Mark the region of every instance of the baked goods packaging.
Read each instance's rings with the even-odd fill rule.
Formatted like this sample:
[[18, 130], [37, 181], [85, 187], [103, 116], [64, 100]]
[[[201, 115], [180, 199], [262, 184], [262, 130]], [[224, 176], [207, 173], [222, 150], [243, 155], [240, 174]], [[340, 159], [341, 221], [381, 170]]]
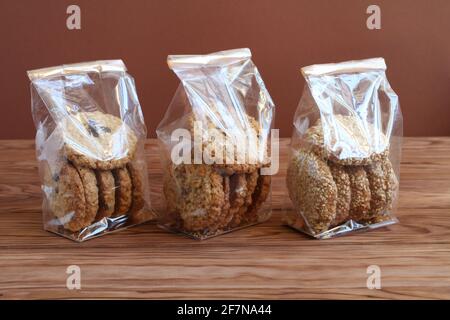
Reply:
[[36, 129], [36, 151], [43, 195], [43, 220], [45, 229], [77, 241], [83, 241], [113, 231], [146, 221], [152, 218], [150, 207], [144, 148], [146, 129], [133, 78], [126, 72], [126, 68], [121, 60], [108, 60], [66, 65], [29, 71], [28, 75], [31, 81], [31, 101], [32, 113]]
[[270, 131], [274, 114], [274, 105], [257, 69], [251, 60], [251, 53], [249, 49], [236, 49], [204, 55], [168, 55], [168, 65], [182, 81], [163, 119], [157, 129], [163, 160], [164, 175], [163, 190], [166, 209], [160, 214], [160, 224], [167, 229], [181, 232], [199, 240], [264, 221], [270, 217], [270, 189], [271, 177], [265, 169], [271, 165], [268, 155]]
[[399, 180], [399, 168], [402, 133], [402, 117], [397, 96], [390, 86], [385, 74], [386, 68], [384, 58], [371, 59], [331, 64], [314, 65], [302, 68], [302, 73], [306, 81], [306, 85], [294, 118], [294, 129], [287, 175], [287, 186], [294, 210], [287, 210], [283, 220], [290, 226], [317, 238], [327, 238], [363, 229], [371, 229], [391, 224], [397, 221], [394, 215], [398, 194]]

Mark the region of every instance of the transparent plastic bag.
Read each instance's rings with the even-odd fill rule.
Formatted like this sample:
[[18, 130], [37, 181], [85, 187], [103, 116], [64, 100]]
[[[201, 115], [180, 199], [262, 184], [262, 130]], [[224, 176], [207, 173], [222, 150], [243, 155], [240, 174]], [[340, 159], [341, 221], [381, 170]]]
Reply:
[[161, 226], [171, 230], [182, 232], [196, 238], [203, 239], [267, 220], [270, 215], [270, 177], [261, 169], [270, 165], [268, 158], [269, 138], [274, 112], [274, 106], [257, 69], [251, 60], [251, 53], [249, 49], [238, 49], [203, 55], [168, 56], [168, 65], [180, 79], [181, 83], [163, 119], [157, 129], [164, 171], [163, 192], [166, 202], [166, 209], [160, 215]]
[[28, 75], [31, 81], [31, 98], [32, 114], [37, 131], [36, 136], [36, 151], [43, 195], [43, 220], [45, 229], [76, 241], [81, 241], [146, 221], [154, 217], [150, 208], [146, 163], [144, 153], [144, 145], [146, 137], [146, 129], [133, 78], [126, 73], [126, 68], [121, 60], [111, 60], [73, 64], [28, 71]]
[[371, 229], [391, 224], [397, 221], [394, 214], [398, 192], [402, 131], [402, 117], [397, 96], [390, 86], [385, 74], [386, 66], [383, 58], [374, 58], [365, 60], [309, 66], [301, 69], [307, 83], [294, 118], [294, 129], [287, 175], [287, 185], [294, 210], [288, 210], [284, 217], [284, 222], [294, 228], [317, 238], [327, 238], [357, 230]]

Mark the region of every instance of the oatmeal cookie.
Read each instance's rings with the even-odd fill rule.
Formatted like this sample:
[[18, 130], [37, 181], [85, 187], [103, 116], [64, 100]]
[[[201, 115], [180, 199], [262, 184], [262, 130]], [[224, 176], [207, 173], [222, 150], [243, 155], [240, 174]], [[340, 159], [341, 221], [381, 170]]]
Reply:
[[61, 125], [63, 129], [64, 148], [67, 158], [77, 166], [82, 167], [89, 167], [93, 169], [107, 170], [122, 167], [133, 157], [136, 147], [137, 139], [133, 131], [118, 117], [98, 111], [92, 112], [80, 112], [66, 116]]
[[[267, 143], [262, 143], [261, 130], [259, 122], [254, 118], [248, 115], [241, 121], [235, 121], [237, 125], [231, 128], [226, 128], [220, 123], [205, 118], [201, 119], [192, 114], [188, 117], [188, 126], [194, 139], [198, 141], [202, 140], [202, 152], [211, 156], [211, 165], [220, 170], [223, 174], [230, 175], [237, 173], [249, 173], [261, 167], [265, 160], [267, 152]], [[197, 120], [201, 122], [201, 129], [195, 125]], [[217, 158], [221, 158], [222, 162], [214, 162]], [[216, 151], [218, 151], [219, 155], [215, 155]]]
[[94, 221], [96, 216], [99, 209], [99, 200], [98, 195], [99, 193], [96, 176], [94, 170], [88, 168], [80, 167], [76, 167], [82, 182], [84, 191], [86, 207], [85, 205], [85, 222], [89, 221], [89, 225]]
[[82, 180], [76, 168], [69, 163], [65, 163], [61, 168], [58, 174], [53, 175], [54, 190], [49, 200], [51, 210], [61, 223], [65, 229], [76, 232], [91, 224], [91, 217], [86, 214], [86, 202], [84, 189]]
[[[259, 210], [263, 204], [267, 199], [270, 192], [271, 180], [271, 175], [264, 175], [258, 174], [256, 185], [252, 194], [251, 203], [250, 203], [244, 216], [244, 222], [251, 223], [258, 222], [259, 216]], [[255, 179], [255, 176], [252, 176], [251, 179]]]
[[374, 161], [386, 158], [388, 151], [389, 145], [387, 137], [376, 127], [368, 122], [364, 128], [362, 120], [354, 116], [335, 115], [333, 125], [327, 125], [327, 139], [330, 141], [325, 141], [321, 118], [306, 131], [303, 137], [303, 142], [307, 148], [311, 148], [315, 153], [324, 159], [329, 160], [342, 165], [367, 165]]
[[329, 165], [333, 179], [336, 185], [337, 191], [336, 210], [336, 214], [335, 218], [332, 223], [332, 226], [336, 226], [341, 224], [346, 221], [349, 217], [350, 206], [351, 200], [351, 195], [350, 178], [345, 168], [346, 167], [329, 162]]
[[130, 162], [126, 166], [130, 175], [132, 184], [132, 201], [130, 211], [131, 215], [138, 212], [144, 207], [144, 191], [143, 182], [141, 176], [141, 172], [137, 166], [137, 165]]
[[[201, 231], [213, 231], [217, 230], [218, 226], [225, 224], [222, 211], [224, 206], [225, 197], [223, 177], [216, 171], [211, 166], [199, 164], [190, 165], [184, 164], [174, 166], [172, 175], [174, 179], [172, 186], [175, 190], [166, 191], [167, 200], [173, 203], [168, 205], [177, 211], [183, 223], [183, 229], [190, 232]], [[171, 199], [168, 197], [174, 197], [175, 199]]]
[[337, 195], [337, 189], [330, 169], [325, 161], [312, 152], [301, 149], [294, 152], [288, 168], [287, 177], [287, 184], [290, 197], [298, 213], [303, 216], [306, 224], [312, 234], [318, 234], [328, 230], [336, 215]]
[[119, 216], [124, 214], [128, 212], [130, 208], [132, 201], [132, 184], [130, 176], [126, 168], [119, 168], [112, 171], [114, 176], [116, 189], [115, 190], [115, 210], [113, 216]]
[[234, 174], [229, 177], [230, 181], [230, 188], [231, 192], [230, 199], [230, 214], [232, 215], [232, 219], [230, 222], [230, 227], [234, 227], [238, 226], [241, 222], [242, 217], [246, 210], [241, 210], [243, 209], [247, 199], [250, 198], [251, 200], [251, 193], [249, 193], [247, 182], [247, 174], [243, 173], [244, 174], [238, 173], [239, 174]]
[[107, 170], [96, 170], [96, 175], [99, 192], [99, 209], [95, 220], [101, 220], [102, 218], [109, 217], [114, 213], [115, 205], [115, 182], [114, 177], [111, 171]]
[[352, 167], [347, 167], [347, 171], [349, 175], [350, 181], [351, 193], [350, 216], [352, 220], [358, 221], [362, 221], [367, 220], [373, 217], [370, 211], [371, 193], [369, 181], [364, 167], [358, 166]]

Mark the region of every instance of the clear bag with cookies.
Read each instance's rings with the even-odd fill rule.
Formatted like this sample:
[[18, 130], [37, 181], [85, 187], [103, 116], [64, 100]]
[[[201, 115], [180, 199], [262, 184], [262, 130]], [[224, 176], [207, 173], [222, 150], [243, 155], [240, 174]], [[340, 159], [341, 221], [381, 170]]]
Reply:
[[293, 209], [285, 211], [284, 222], [289, 226], [320, 239], [328, 238], [358, 230], [371, 229], [389, 225], [398, 221], [394, 215], [398, 195], [402, 132], [402, 116], [397, 95], [391, 88], [386, 76], [386, 64], [382, 57], [364, 60], [330, 64], [314, 65], [302, 68], [302, 73], [306, 81], [306, 85], [294, 118], [294, 129], [291, 145], [291, 152], [286, 181]]
[[236, 49], [204, 55], [172, 55], [168, 57], [169, 68], [175, 72], [181, 82], [170, 105], [157, 129], [164, 170], [163, 189], [165, 203], [160, 213], [160, 224], [167, 229], [184, 233], [194, 238], [204, 239], [267, 220], [270, 215], [270, 161], [268, 156], [270, 131], [274, 114], [274, 105], [257, 69], [251, 60], [251, 53], [249, 49]]
[[144, 147], [146, 136], [146, 129], [133, 78], [128, 74], [125, 66], [121, 60], [107, 60], [59, 66], [29, 71], [32, 113], [36, 129], [36, 151], [43, 195], [43, 220], [45, 229], [77, 241], [83, 241], [113, 231], [131, 226], [154, 218], [150, 205]]

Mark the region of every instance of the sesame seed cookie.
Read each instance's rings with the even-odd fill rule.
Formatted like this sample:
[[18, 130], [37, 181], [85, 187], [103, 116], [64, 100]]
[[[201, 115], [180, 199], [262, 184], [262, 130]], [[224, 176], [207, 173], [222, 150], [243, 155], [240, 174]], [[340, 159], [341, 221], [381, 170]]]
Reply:
[[377, 161], [366, 167], [366, 171], [370, 186], [371, 194], [370, 208], [371, 212], [371, 216], [378, 215], [383, 213], [391, 208], [393, 200], [397, 187], [397, 180], [390, 161], [387, 158], [382, 161]]
[[122, 167], [133, 158], [136, 147], [137, 139], [133, 131], [118, 117], [98, 111], [92, 112], [80, 112], [66, 116], [61, 123], [63, 129], [64, 148], [67, 158], [77, 166], [82, 167], [89, 167], [93, 169], [107, 170]]
[[115, 207], [115, 182], [114, 177], [111, 171], [107, 170], [96, 170], [96, 175], [99, 192], [99, 209], [97, 213], [96, 220], [101, 220], [102, 218], [109, 217], [114, 213]]
[[336, 115], [333, 117], [334, 123], [326, 126], [327, 138], [325, 140], [322, 120], [320, 118], [314, 125], [307, 129], [303, 137], [303, 143], [305, 147], [310, 148], [318, 155], [324, 159], [329, 160], [342, 165], [367, 165], [374, 161], [386, 158], [389, 146], [387, 136], [371, 123], [365, 123], [355, 116]]
[[361, 221], [369, 219], [373, 216], [370, 211], [371, 193], [370, 184], [364, 167], [358, 166], [352, 167], [347, 167], [347, 171], [349, 175], [350, 179], [351, 194], [350, 215], [351, 219], [357, 221]]
[[349, 215], [351, 199], [351, 194], [350, 179], [349, 175], [344, 167], [330, 162], [329, 163], [330, 170], [337, 189], [336, 214], [331, 226], [336, 226], [341, 224], [349, 219]]
[[303, 149], [295, 151], [288, 166], [287, 177], [287, 184], [290, 197], [298, 214], [304, 217], [305, 222], [312, 234], [318, 234], [328, 230], [336, 215], [337, 195], [337, 189], [331, 172], [326, 162], [314, 153]]
[[116, 217], [124, 214], [128, 212], [130, 208], [132, 201], [132, 185], [131, 178], [126, 168], [119, 168], [112, 171], [115, 181], [115, 210], [113, 216]]

